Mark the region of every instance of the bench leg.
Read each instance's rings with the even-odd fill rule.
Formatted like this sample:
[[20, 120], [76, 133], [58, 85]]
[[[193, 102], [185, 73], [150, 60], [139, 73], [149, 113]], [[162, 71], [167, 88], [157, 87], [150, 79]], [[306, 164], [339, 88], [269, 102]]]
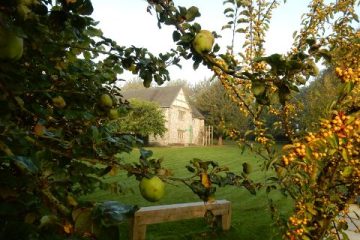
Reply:
[[131, 235], [130, 239], [133, 240], [145, 240], [146, 234], [146, 225], [142, 224], [137, 224], [136, 220], [135, 219], [137, 218], [133, 218], [132, 222], [131, 231], [130, 235]]
[[231, 226], [231, 209], [230, 207], [227, 213], [222, 215], [221, 217], [222, 227], [223, 230], [229, 230]]

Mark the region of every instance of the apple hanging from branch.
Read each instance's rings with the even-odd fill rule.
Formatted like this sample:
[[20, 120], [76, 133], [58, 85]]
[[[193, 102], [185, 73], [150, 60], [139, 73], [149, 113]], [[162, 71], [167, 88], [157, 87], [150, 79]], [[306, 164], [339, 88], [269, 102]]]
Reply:
[[14, 33], [0, 26], [0, 60], [18, 60], [22, 57], [23, 53], [23, 38], [19, 37]]
[[200, 31], [195, 37], [192, 43], [192, 45], [194, 49], [197, 53], [201, 55], [202, 54], [207, 53], [211, 51], [214, 43], [214, 36], [210, 31], [206, 30], [200, 30]]
[[152, 176], [154, 177], [148, 178], [144, 177], [140, 182], [139, 187], [141, 195], [147, 200], [151, 202], [155, 202], [160, 200], [164, 195], [165, 191], [165, 185], [163, 181], [158, 177], [156, 176]]

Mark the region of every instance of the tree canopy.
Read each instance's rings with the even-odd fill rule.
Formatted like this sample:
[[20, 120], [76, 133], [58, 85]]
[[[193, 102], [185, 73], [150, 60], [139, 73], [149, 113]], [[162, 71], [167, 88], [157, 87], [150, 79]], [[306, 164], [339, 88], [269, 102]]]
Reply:
[[245, 132], [249, 127], [249, 122], [246, 115], [239, 111], [238, 105], [232, 101], [230, 97], [223, 87], [219, 80], [214, 79], [213, 81], [205, 80], [201, 82], [196, 84], [193, 89], [194, 94], [192, 100], [195, 106], [205, 117], [205, 122], [209, 125], [214, 126], [216, 136], [218, 136], [220, 142], [223, 140], [221, 139], [227, 135], [225, 129], [231, 128], [235, 128], [241, 130]]
[[147, 137], [150, 135], [157, 137], [161, 137], [166, 132], [165, 123], [165, 119], [164, 114], [159, 105], [155, 103], [136, 99], [129, 99], [130, 104], [130, 108], [124, 115], [117, 119], [115, 123], [115, 128], [117, 132], [122, 133], [138, 135], [142, 137]]

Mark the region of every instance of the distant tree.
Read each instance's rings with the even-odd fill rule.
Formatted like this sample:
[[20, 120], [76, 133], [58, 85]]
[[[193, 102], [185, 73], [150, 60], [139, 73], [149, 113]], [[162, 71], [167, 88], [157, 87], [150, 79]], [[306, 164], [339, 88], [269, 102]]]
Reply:
[[129, 99], [130, 107], [128, 111], [124, 115], [119, 117], [115, 122], [111, 123], [113, 127], [116, 127], [118, 133], [134, 134], [142, 138], [146, 138], [150, 135], [159, 136], [163, 136], [167, 129], [165, 127], [165, 118], [163, 113], [159, 106], [155, 103], [136, 99]]
[[304, 131], [312, 131], [319, 127], [320, 119], [329, 117], [329, 110], [332, 104], [337, 98], [341, 90], [341, 85], [338, 84], [338, 79], [335, 74], [334, 69], [330, 68], [321, 73], [318, 77], [307, 86], [301, 89], [298, 95], [295, 100], [301, 102], [302, 104], [301, 108], [298, 109], [297, 114], [299, 128]]
[[194, 106], [195, 88], [193, 85], [191, 85], [189, 81], [184, 79], [176, 79], [178, 80], [170, 81], [165, 83], [165, 86], [182, 86], [183, 89], [186, 94], [187, 97], [189, 102]]
[[196, 108], [205, 116], [205, 120], [206, 124], [214, 126], [215, 135], [218, 137], [218, 144], [221, 145], [225, 136], [225, 128], [248, 129], [248, 121], [246, 116], [240, 112], [238, 106], [231, 100], [226, 91], [218, 80], [208, 81], [210, 80], [206, 80], [199, 83], [193, 87], [193, 96], [191, 100]]
[[190, 88], [190, 84], [189, 84], [188, 80], [184, 79], [176, 79], [178, 80], [173, 80], [165, 83], [166, 86], [181, 86], [179, 85], [184, 86]]
[[[144, 83], [143, 79], [139, 78], [140, 77], [136, 77], [125, 81], [124, 85], [120, 88], [124, 91], [132, 89], [145, 89]], [[152, 82], [149, 87], [157, 85], [156, 84], [156, 83]]]

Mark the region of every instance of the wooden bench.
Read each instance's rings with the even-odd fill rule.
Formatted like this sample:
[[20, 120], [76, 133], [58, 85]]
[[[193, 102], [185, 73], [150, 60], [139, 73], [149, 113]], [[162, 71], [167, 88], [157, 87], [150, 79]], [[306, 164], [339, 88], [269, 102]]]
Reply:
[[229, 230], [231, 225], [231, 203], [226, 200], [220, 200], [210, 203], [198, 202], [178, 204], [165, 205], [145, 207], [140, 208], [137, 212], [135, 212], [131, 230], [132, 240], [145, 240], [146, 233], [146, 229], [147, 225], [152, 224], [173, 221], [196, 218], [200, 218], [204, 217], [205, 213], [210, 210], [215, 216], [221, 217], [221, 224], [223, 230]]

